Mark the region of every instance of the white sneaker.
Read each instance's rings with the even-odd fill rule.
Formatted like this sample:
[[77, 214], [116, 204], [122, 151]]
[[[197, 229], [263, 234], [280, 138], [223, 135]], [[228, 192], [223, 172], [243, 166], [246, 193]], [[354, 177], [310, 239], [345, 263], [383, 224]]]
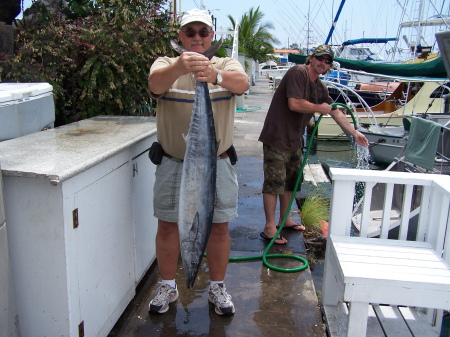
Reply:
[[176, 285], [174, 289], [169, 284], [160, 284], [162, 285], [158, 288], [156, 297], [150, 301], [149, 306], [149, 313], [164, 313], [168, 311], [169, 307], [169, 303], [173, 302], [178, 299], [179, 294]]
[[209, 302], [215, 306], [215, 312], [219, 315], [233, 315], [235, 312], [234, 304], [231, 300], [231, 295], [227, 294], [226, 289], [223, 283], [215, 284], [209, 288]]

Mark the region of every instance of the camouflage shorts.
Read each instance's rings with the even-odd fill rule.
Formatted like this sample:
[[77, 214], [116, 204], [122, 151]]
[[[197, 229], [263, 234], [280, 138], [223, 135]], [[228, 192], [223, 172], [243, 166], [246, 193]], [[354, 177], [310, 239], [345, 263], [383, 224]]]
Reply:
[[302, 148], [292, 152], [288, 152], [280, 151], [265, 144], [263, 145], [264, 157], [264, 182], [262, 192], [278, 195], [282, 195], [286, 191], [293, 191], [301, 166], [303, 157], [302, 156]]

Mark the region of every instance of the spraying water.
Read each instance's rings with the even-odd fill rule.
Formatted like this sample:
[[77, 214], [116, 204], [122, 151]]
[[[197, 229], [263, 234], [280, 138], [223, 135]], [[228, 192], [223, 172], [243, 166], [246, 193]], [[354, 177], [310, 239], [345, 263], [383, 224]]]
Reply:
[[368, 147], [365, 147], [355, 143], [356, 147], [356, 154], [357, 164], [356, 169], [366, 169], [364, 170], [370, 169], [370, 167], [369, 163], [371, 160], [370, 152]]

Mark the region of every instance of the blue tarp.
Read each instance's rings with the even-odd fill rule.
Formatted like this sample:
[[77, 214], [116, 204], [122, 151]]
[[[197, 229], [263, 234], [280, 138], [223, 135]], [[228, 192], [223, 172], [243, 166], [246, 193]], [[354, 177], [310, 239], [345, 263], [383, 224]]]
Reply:
[[398, 39], [396, 38], [363, 38], [359, 39], [356, 39], [348, 40], [342, 43], [343, 46], [350, 45], [365, 43], [386, 43], [390, 41], [395, 41]]
[[[443, 78], [447, 78], [447, 74], [442, 57], [440, 56], [430, 61], [420, 63], [408, 64], [403, 64], [383, 63], [354, 60], [350, 60], [341, 58], [335, 58], [334, 60], [340, 63], [342, 68], [351, 69], [370, 73], [396, 76], [401, 77], [420, 77]], [[307, 55], [289, 54], [289, 61], [298, 64], [304, 64], [308, 56]]]

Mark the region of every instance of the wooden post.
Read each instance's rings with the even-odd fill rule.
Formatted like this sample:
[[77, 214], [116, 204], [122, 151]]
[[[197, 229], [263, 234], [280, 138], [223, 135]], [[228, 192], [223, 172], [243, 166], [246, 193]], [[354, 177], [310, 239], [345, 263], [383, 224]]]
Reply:
[[13, 54], [14, 49], [15, 33], [16, 35], [15, 29], [14, 27], [10, 25], [6, 25], [4, 22], [0, 22], [0, 52], [2, 52], [6, 54]]

